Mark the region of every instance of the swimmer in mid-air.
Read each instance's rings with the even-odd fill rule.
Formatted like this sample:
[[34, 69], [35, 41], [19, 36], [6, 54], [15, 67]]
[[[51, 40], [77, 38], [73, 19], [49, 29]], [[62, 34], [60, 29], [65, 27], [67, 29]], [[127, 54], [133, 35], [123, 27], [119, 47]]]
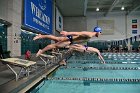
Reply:
[[103, 63], [105, 64], [105, 61], [102, 56], [100, 52], [97, 48], [89, 47], [86, 45], [74, 44], [67, 47], [71, 50], [73, 50], [81, 52], [86, 52], [93, 53], [97, 53], [98, 57], [102, 62]]
[[42, 38], [46, 38], [56, 41], [56, 43], [48, 45], [44, 48], [39, 50], [36, 55], [38, 58], [38, 56], [46, 51], [56, 48], [62, 48], [67, 46], [68, 45], [74, 44], [75, 43], [77, 44], [87, 42], [90, 38], [95, 37], [99, 37], [99, 36], [101, 33], [102, 29], [99, 27], [95, 27], [93, 31], [93, 32], [82, 31], [80, 32], [70, 32], [62, 31], [60, 34], [63, 36], [59, 37], [52, 35], [42, 35], [40, 34], [34, 37], [33, 40], [42, 39]]

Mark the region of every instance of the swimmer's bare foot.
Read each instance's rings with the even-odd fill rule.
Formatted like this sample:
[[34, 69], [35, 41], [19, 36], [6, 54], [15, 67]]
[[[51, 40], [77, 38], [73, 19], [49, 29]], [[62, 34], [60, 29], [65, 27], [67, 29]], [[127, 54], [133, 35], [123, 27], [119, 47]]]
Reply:
[[60, 65], [66, 66], [66, 62], [64, 58], [60, 63]]
[[41, 34], [40, 34], [36, 36], [32, 39], [35, 40], [40, 39], [41, 38]]
[[41, 49], [37, 52], [36, 57], [38, 57], [41, 53], [42, 55], [42, 50]]
[[65, 31], [61, 31], [60, 34], [63, 36], [67, 36], [67, 33], [69, 33]]

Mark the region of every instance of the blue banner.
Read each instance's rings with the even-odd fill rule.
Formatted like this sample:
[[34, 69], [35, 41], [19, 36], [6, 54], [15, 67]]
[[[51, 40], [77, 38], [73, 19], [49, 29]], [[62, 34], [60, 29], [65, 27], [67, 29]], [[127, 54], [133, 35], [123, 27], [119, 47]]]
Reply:
[[39, 31], [44, 32], [42, 33], [52, 34], [52, 9], [53, 11], [52, 6], [52, 0], [24, 0], [24, 14], [23, 25], [25, 25], [25, 26], [36, 30]]

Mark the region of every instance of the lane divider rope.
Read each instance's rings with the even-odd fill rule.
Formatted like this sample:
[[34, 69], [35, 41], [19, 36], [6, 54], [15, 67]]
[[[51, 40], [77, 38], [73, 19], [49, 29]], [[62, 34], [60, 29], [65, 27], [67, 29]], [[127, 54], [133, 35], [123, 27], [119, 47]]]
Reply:
[[73, 67], [67, 66], [59, 69], [67, 69], [68, 67], [68, 69], [72, 68], [77, 69], [89, 69], [102, 70], [140, 70], [140, 67], [84, 67], [78, 66], [80, 67]]
[[135, 82], [140, 83], [140, 79], [129, 79], [115, 78], [89, 78], [85, 77], [81, 78], [78, 78], [74, 77], [76, 78], [72, 77], [73, 78], [69, 77], [50, 77], [46, 79], [49, 80], [75, 80], [88, 81], [93, 81], [106, 82]]

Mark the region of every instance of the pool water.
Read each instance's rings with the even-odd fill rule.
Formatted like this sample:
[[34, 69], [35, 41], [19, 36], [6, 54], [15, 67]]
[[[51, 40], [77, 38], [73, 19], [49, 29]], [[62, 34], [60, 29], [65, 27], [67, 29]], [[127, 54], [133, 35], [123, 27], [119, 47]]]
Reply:
[[63, 81], [58, 81], [52, 80], [54, 81], [46, 81], [46, 83], [42, 88], [41, 87], [37, 93], [140, 93], [140, 84], [116, 84], [110, 83], [112, 84], [108, 83], [91, 83], [87, 84], [82, 81], [70, 81], [66, 80], [68, 81], [61, 80]]
[[[34, 89], [29, 93], [140, 93], [140, 80], [139, 82], [140, 76], [140, 65], [139, 63], [135, 64], [128, 63], [130, 64], [122, 64], [112, 63], [115, 62], [116, 62], [114, 55], [118, 56], [119, 55], [123, 58], [127, 56], [131, 55], [131, 53], [127, 54], [119, 54], [113, 53], [115, 54], [110, 53], [106, 54], [103, 54], [107, 63], [108, 60], [112, 60], [109, 62], [112, 62], [111, 64], [105, 63], [107, 64], [101, 64], [99, 60], [95, 55], [93, 58], [93, 55], [83, 55], [83, 54], [80, 56], [73, 56], [68, 60], [67, 67], [60, 67], [54, 74], [50, 79], [47, 79], [43, 81]], [[100, 80], [96, 82], [91, 80], [91, 78], [102, 79], [137, 79], [139, 80], [134, 82], [132, 81], [122, 81], [124, 82], [118, 81], [100, 81]], [[140, 60], [138, 57], [140, 56], [139, 54], [133, 53], [134, 56], [135, 54], [134, 58], [131, 58], [131, 60], [138, 59], [136, 60]], [[82, 63], [83, 59], [89, 62]], [[92, 61], [97, 61], [100, 63], [95, 63]], [[89, 78], [89, 80], [84, 80], [84, 78]], [[61, 78], [70, 78], [68, 79], [59, 79]], [[73, 78], [77, 78], [78, 79], [73, 79]], [[121, 62], [119, 59], [117, 60]], [[125, 62], [127, 60], [126, 58]], [[140, 62], [140, 61], [136, 61], [139, 62]], [[109, 55], [109, 59], [108, 57]]]

